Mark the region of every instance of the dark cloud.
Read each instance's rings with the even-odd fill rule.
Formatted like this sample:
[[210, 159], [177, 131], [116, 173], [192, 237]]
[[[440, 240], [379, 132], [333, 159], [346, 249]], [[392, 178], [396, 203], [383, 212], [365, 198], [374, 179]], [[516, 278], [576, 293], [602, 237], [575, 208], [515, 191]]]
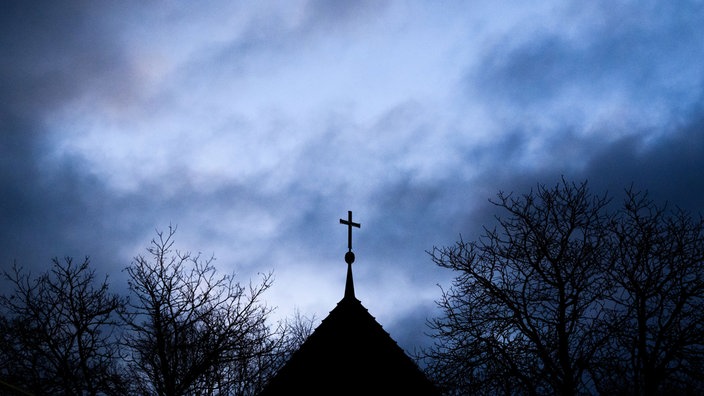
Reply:
[[[30, 268], [41, 268], [48, 265], [51, 257], [68, 255], [77, 257], [92, 256], [98, 261], [97, 266], [113, 268], [120, 258], [111, 256], [110, 251], [115, 251], [124, 237], [115, 213], [119, 213], [124, 204], [111, 198], [98, 180], [85, 174], [75, 162], [44, 163], [36, 139], [20, 137], [21, 147], [16, 144], [9, 146], [12, 154], [4, 158], [0, 177], [2, 201], [0, 205], [0, 215], [3, 225], [0, 229], [0, 263], [4, 269], [13, 261]], [[11, 133], [4, 132], [3, 137], [7, 138]]]
[[704, 143], [704, 108], [699, 109], [694, 118], [671, 133], [649, 141], [642, 137], [625, 137], [594, 154], [581, 176], [592, 181], [596, 187], [606, 190], [616, 195], [621, 195], [625, 189], [631, 186], [640, 191], [648, 191], [651, 197], [662, 204], [667, 203], [672, 207], [678, 206], [694, 214], [702, 213], [701, 198], [704, 193]]
[[114, 19], [106, 18], [99, 2], [82, 1], [50, 2], [3, 2], [0, 20], [2, 32], [0, 46], [3, 56], [0, 62], [0, 96], [4, 112], [28, 116], [37, 121], [41, 121], [41, 117], [76, 98], [89, 93], [103, 97], [128, 88], [128, 75], [121, 48], [113, 35]]
[[[407, 353], [412, 354], [419, 352], [421, 348], [429, 347], [433, 340], [427, 334], [429, 329], [425, 327], [426, 321], [439, 313], [438, 308], [434, 305], [429, 304], [419, 306], [411, 312], [406, 315], [401, 315], [390, 323], [381, 323], [384, 328], [401, 347], [406, 349]], [[439, 287], [437, 292], [440, 293]]]
[[[67, 255], [94, 257], [102, 268], [114, 267], [118, 260], [110, 255], [120, 243], [117, 222], [110, 219], [109, 211], [119, 211], [124, 204], [111, 199], [101, 182], [90, 174], [81, 159], [55, 156], [51, 129], [47, 125], [47, 119], [66, 104], [90, 91], [108, 95], [109, 81], [119, 76], [121, 62], [118, 52], [97, 15], [96, 2], [11, 2], [3, 2], [0, 14], [0, 51], [3, 55], [0, 65], [0, 132], [3, 142], [0, 146], [0, 180], [1, 190], [0, 217], [3, 225], [0, 231], [0, 263], [4, 269], [13, 260], [26, 267], [41, 268], [48, 265], [51, 257]], [[94, 238], [86, 239], [85, 234], [92, 234]]]
[[571, 110], [560, 106], [572, 106], [571, 112], [586, 118], [605, 102], [619, 98], [646, 111], [659, 110], [665, 101], [669, 111], [679, 116], [693, 98], [692, 87], [704, 79], [704, 75], [698, 66], [704, 59], [704, 49], [699, 43], [704, 22], [701, 2], [655, 2], [644, 5], [635, 3], [615, 5], [610, 2], [598, 2], [590, 5], [566, 7], [562, 10], [562, 23], [540, 25], [540, 21], [529, 21], [524, 25], [508, 32], [486, 48], [478, 65], [467, 77], [472, 88], [470, 95], [481, 95], [494, 111], [505, 110], [514, 116], [536, 112], [545, 112], [555, 117], [563, 117]]
[[[701, 2], [651, 2], [647, 4], [594, 2], [587, 5], [574, 3], [555, 8], [560, 17], [549, 15], [556, 20], [528, 20], [486, 41], [479, 62], [466, 77], [467, 95], [483, 104], [498, 126], [501, 135], [492, 141], [466, 151], [467, 158], [483, 171], [472, 181], [474, 197], [483, 203], [500, 191], [526, 192], [540, 183], [551, 185], [564, 176], [577, 181], [587, 179], [595, 190], [619, 195], [630, 185], [651, 191], [652, 197], [697, 211], [697, 199], [703, 189], [700, 171], [702, 159], [702, 105], [704, 73], [699, 66], [704, 60], [704, 48], [699, 43], [704, 23]], [[462, 216], [468, 225], [491, 221], [489, 214], [496, 209], [489, 204], [478, 203], [475, 210]]]
[[[477, 189], [486, 195], [480, 199], [494, 198], [499, 191], [521, 193], [528, 192], [539, 184], [551, 186], [559, 182], [563, 176], [574, 182], [588, 181], [591, 191], [598, 194], [606, 193], [620, 201], [625, 189], [632, 187], [639, 191], [648, 191], [651, 197], [661, 204], [667, 203], [672, 207], [680, 207], [694, 214], [702, 213], [700, 197], [704, 194], [704, 182], [701, 171], [704, 167], [704, 108], [700, 108], [692, 113], [691, 119], [674, 128], [671, 133], [652, 136], [636, 133], [608, 142], [603, 141], [598, 135], [590, 139], [576, 137], [567, 130], [546, 145], [544, 166], [524, 167], [513, 165], [504, 159], [519, 155], [526, 150], [526, 141], [517, 134], [510, 134], [497, 145], [485, 148], [496, 161], [494, 166], [485, 165], [486, 170], [476, 182]], [[477, 206], [477, 211], [465, 213], [475, 225], [478, 220], [483, 224], [493, 223], [491, 214], [497, 214], [495, 206], [488, 204]]]

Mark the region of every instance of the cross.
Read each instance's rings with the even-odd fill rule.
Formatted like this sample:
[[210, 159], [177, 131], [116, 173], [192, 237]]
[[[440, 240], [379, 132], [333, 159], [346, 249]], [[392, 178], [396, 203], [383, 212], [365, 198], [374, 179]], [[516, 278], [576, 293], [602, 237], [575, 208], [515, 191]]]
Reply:
[[352, 220], [352, 211], [348, 211], [348, 219], [346, 220], [340, 219], [340, 224], [344, 224], [348, 226], [348, 249], [350, 253], [352, 249], [352, 227], [354, 227], [361, 228], [361, 227], [360, 223], [354, 223]]

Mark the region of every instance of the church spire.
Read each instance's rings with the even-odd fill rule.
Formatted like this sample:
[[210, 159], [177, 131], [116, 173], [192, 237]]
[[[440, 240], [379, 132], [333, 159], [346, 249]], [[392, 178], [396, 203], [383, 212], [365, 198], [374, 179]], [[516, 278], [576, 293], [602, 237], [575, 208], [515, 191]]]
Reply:
[[351, 264], [352, 263], [348, 262], [346, 280], [344, 298], [344, 300], [356, 299], [354, 292], [354, 288], [352, 271]]
[[345, 261], [348, 265], [344, 296], [343, 300], [352, 299], [356, 299], [354, 293], [354, 289], [352, 271], [351, 265], [355, 260], [355, 256], [352, 250], [352, 227], [361, 228], [361, 224], [352, 221], [352, 211], [348, 211], [348, 220], [340, 219], [340, 224], [348, 225], [348, 251], [345, 255]]

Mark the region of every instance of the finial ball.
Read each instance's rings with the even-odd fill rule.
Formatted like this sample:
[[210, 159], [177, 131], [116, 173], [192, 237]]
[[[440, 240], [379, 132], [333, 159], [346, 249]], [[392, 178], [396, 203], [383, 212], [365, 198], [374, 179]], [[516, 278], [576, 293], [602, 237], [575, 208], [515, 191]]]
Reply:
[[352, 251], [348, 251], [345, 255], [345, 262], [349, 264], [352, 264], [355, 260], [355, 256], [353, 252]]

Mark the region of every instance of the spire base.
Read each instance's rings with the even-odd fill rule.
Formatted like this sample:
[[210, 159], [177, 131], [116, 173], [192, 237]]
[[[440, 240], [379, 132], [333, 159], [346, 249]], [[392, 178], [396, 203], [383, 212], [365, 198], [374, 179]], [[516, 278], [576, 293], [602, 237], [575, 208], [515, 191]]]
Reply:
[[354, 289], [352, 271], [351, 262], [348, 262], [347, 275], [346, 279], [344, 299], [346, 300], [349, 299], [356, 299], [354, 291]]

